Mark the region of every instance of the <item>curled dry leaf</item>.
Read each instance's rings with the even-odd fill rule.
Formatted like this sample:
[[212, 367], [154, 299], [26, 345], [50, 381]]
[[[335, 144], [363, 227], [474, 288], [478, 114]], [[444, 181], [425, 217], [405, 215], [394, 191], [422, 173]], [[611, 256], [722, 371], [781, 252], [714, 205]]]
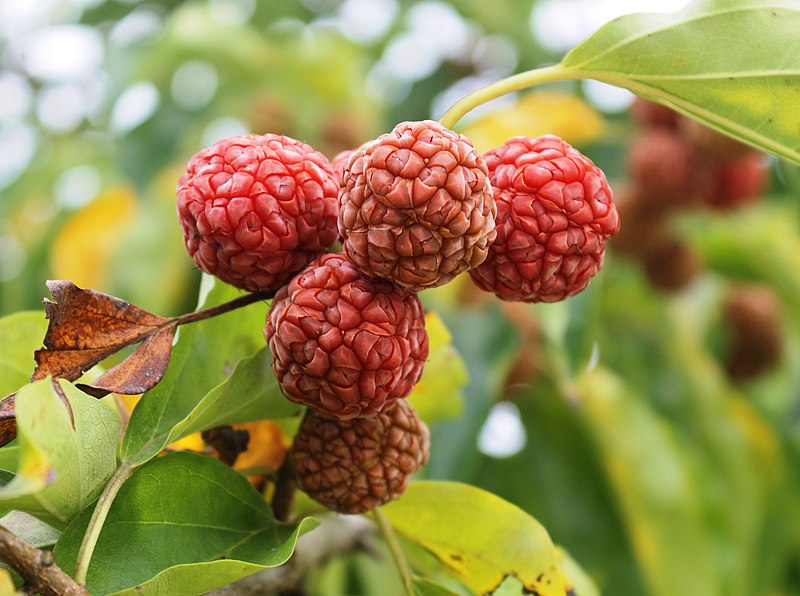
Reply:
[[37, 366], [30, 380], [42, 379], [48, 375], [73, 381], [97, 363], [127, 346], [141, 342], [141, 346], [121, 363], [104, 374], [93, 383], [78, 385], [82, 390], [98, 398], [111, 392], [130, 394], [140, 393], [155, 386], [162, 377], [169, 362], [173, 333], [178, 320], [159, 317], [121, 299], [93, 290], [80, 288], [68, 280], [47, 281], [47, 286], [56, 302], [45, 299], [45, 309], [49, 324], [44, 340], [44, 347], [34, 353]]

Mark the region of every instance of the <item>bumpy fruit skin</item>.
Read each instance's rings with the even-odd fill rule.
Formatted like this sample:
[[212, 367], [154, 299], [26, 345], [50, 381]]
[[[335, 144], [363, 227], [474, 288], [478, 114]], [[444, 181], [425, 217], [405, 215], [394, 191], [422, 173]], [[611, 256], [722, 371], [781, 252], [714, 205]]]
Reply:
[[582, 291], [602, 265], [605, 242], [619, 230], [619, 219], [605, 175], [586, 157], [558, 137], [548, 135], [538, 138], [515, 137], [485, 155], [497, 205], [497, 236], [484, 263], [469, 273], [481, 289], [495, 293], [500, 299], [527, 302], [555, 302]]
[[330, 160], [331, 168], [333, 169], [337, 183], [341, 184], [344, 171], [352, 155], [355, 151], [353, 148], [348, 150], [345, 150], [338, 153]]
[[429, 352], [423, 309], [416, 293], [384, 280], [368, 278], [340, 254], [328, 254], [316, 261], [277, 293], [269, 312], [264, 334], [273, 356], [273, 368], [285, 396], [290, 400], [307, 406], [326, 416], [341, 419], [373, 416], [391, 406], [395, 400], [407, 396], [420, 377]]
[[326, 157], [302, 142], [281, 135], [267, 134], [239, 136], [223, 140], [193, 156], [178, 184], [177, 208], [187, 250], [201, 270], [239, 288], [251, 291], [275, 290], [322, 253], [336, 240], [337, 196], [338, 186]]
[[429, 432], [425, 424], [419, 420], [410, 404], [402, 399], [390, 409], [374, 417], [342, 421], [329, 419], [314, 413], [308, 414], [295, 437], [292, 452], [293, 464], [300, 488], [312, 498], [329, 508], [340, 513], [355, 514], [366, 512], [400, 496], [407, 486], [410, 476], [427, 463], [429, 446]]
[[482, 262], [495, 235], [495, 207], [485, 162], [467, 138], [432, 121], [402, 122], [390, 132], [359, 147], [345, 166], [340, 196], [339, 230], [343, 240], [343, 252], [367, 275], [390, 279], [405, 287], [418, 290], [441, 285]]

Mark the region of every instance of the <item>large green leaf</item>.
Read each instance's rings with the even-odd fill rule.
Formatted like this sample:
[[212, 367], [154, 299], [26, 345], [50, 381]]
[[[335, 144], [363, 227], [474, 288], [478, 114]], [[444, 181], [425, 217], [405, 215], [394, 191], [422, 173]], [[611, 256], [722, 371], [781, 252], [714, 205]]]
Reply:
[[20, 312], [0, 318], [0, 397], [11, 393], [29, 382], [31, 374], [36, 365], [32, 353], [41, 346], [47, 327], [47, 321], [44, 316], [43, 312], [30, 311]]
[[[278, 404], [278, 393], [264, 348], [263, 330], [266, 312], [264, 305], [257, 304], [181, 328], [173, 350], [171, 362], [163, 379], [155, 388], [147, 392], [133, 411], [123, 442], [121, 457], [128, 465], [138, 465], [153, 457], [171, 440], [205, 427], [270, 416], [265, 408], [258, 414], [256, 407], [266, 399], [275, 398], [270, 403]], [[236, 298], [240, 291], [207, 277], [203, 280], [207, 290], [200, 306], [206, 308]], [[233, 394], [230, 389], [250, 390], [251, 394]], [[225, 382], [235, 369], [236, 374], [225, 390]], [[239, 364], [241, 359], [249, 357], [249, 361]], [[253, 356], [261, 348], [262, 354]]]
[[638, 14], [623, 16], [607, 24], [565, 56], [561, 65], [575, 77], [597, 79], [629, 90], [671, 107], [729, 135], [785, 158], [800, 163], [800, 35], [800, 6], [795, 0], [697, 0], [676, 14]]
[[[239, 474], [214, 458], [185, 452], [178, 452], [155, 459], [136, 470], [120, 489], [101, 531], [87, 574], [87, 586], [91, 593], [108, 594], [123, 591], [133, 594], [201, 594], [259, 570], [283, 564], [291, 556], [298, 536], [316, 525], [315, 520], [309, 518], [298, 524], [277, 524], [262, 496]], [[55, 549], [56, 562], [68, 572], [75, 568], [78, 551], [92, 510], [89, 506], [64, 532]]]
[[435, 554], [442, 563], [454, 571], [462, 582], [475, 593], [491, 593], [510, 575], [519, 579], [526, 589], [541, 596], [555, 595], [563, 596], [565, 589], [558, 567], [556, 551], [546, 530], [533, 518], [517, 507], [490, 493], [469, 485], [449, 482], [420, 481], [412, 484], [400, 499], [386, 505], [383, 509], [391, 524], [400, 534]]
[[116, 453], [120, 424], [118, 416], [106, 405], [82, 392], [66, 381], [59, 381], [57, 386], [48, 379], [24, 386], [17, 394], [16, 407], [19, 447], [19, 460], [16, 477], [0, 490], [0, 504], [27, 512], [58, 528], [62, 528], [88, 504], [96, 498], [116, 468]]

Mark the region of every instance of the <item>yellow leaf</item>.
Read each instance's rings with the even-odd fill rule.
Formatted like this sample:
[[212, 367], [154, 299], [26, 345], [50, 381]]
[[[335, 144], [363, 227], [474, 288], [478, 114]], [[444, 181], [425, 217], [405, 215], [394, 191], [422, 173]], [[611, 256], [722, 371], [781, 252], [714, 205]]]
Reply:
[[570, 94], [553, 92], [538, 92], [524, 95], [513, 106], [488, 113], [470, 124], [462, 132], [470, 138], [477, 150], [483, 153], [500, 146], [508, 139], [515, 136], [537, 137], [546, 134], [555, 134], [571, 144], [576, 145], [590, 142], [600, 135], [604, 127], [604, 121], [598, 112], [580, 98]]
[[510, 575], [520, 580], [527, 591], [542, 596], [564, 596], [563, 576], [558, 566], [557, 553], [546, 530], [531, 516], [514, 505], [488, 492], [469, 485], [450, 482], [423, 481], [412, 483], [400, 499], [382, 507], [391, 524], [399, 533], [432, 553], [444, 564], [455, 572], [463, 583], [475, 594], [491, 593]]
[[116, 187], [103, 192], [93, 201], [74, 214], [56, 235], [52, 246], [51, 265], [54, 279], [70, 279], [82, 288], [101, 288], [105, 286], [110, 261], [114, 251], [119, 245], [137, 210], [136, 198], [131, 190], [123, 187]]

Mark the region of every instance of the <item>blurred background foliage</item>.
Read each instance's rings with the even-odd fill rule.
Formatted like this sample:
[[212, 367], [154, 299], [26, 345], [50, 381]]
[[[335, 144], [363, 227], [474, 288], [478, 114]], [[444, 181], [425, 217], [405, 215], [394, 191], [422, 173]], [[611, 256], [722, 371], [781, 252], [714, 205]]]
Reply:
[[[609, 249], [604, 269], [585, 293], [558, 305], [511, 305], [478, 294], [465, 279], [422, 295], [439, 339], [450, 333], [470, 377], [459, 406], [458, 386], [466, 371], [458, 359], [422, 380], [443, 404], [417, 404], [434, 427], [429, 478], [461, 480], [487, 489], [534, 514], [607, 594], [800, 594], [800, 237], [800, 171], [773, 160], [769, 189], [761, 201], [727, 212], [696, 210], [680, 213], [669, 222], [698, 258], [700, 272], [679, 288], [658, 287], [637, 262]], [[593, 2], [578, 0], [439, 1], [355, 0], [204, 0], [200, 1], [50, 0], [29, 3], [1, 0], [0, 17], [0, 315], [40, 307], [45, 280], [64, 278], [123, 298], [164, 316], [185, 312], [194, 306], [200, 276], [185, 253], [174, 210], [174, 188], [185, 162], [200, 148], [232, 134], [275, 132], [302, 139], [331, 157], [391, 128], [396, 121], [435, 118], [463, 94], [512, 73], [556, 62], [562, 53], [616, 14], [649, 8], [679, 8], [683, 2]], [[587, 82], [562, 84], [492, 102], [461, 123], [480, 150], [488, 150], [513, 135], [560, 134], [605, 168], [615, 189], [627, 185], [626, 151], [639, 132], [627, 109], [633, 97], [626, 92]], [[364, 553], [333, 561], [312, 579], [313, 593], [374, 593], [393, 572], [387, 562], [367, 564]], [[766, 350], [775, 357], [745, 375], [734, 362], [737, 329], [730, 304], [734, 293], [764, 315], [752, 325], [773, 335], [753, 341], [755, 361]]]

